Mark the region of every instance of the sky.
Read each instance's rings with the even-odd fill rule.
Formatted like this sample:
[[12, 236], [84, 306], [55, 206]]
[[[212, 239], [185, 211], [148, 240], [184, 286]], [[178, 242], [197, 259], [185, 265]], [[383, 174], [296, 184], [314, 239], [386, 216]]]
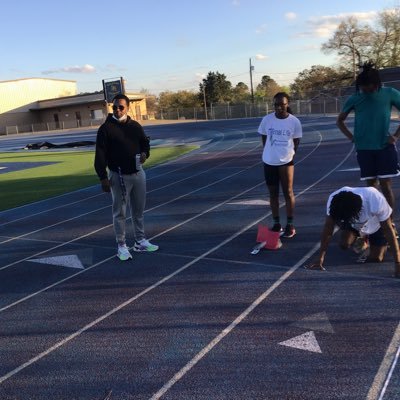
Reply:
[[0, 27], [1, 47], [0, 81], [34, 77], [73, 80], [77, 82], [78, 93], [102, 90], [102, 79], [124, 77], [127, 90], [138, 92], [144, 90], [156, 95], [163, 91], [193, 90], [198, 92], [200, 82], [210, 71], [224, 73], [234, 87], [240, 81], [250, 86], [249, 61], [254, 66], [253, 77], [254, 88], [267, 74], [281, 85], [289, 85], [298, 73], [314, 65], [335, 66], [338, 61], [334, 54], [326, 55], [319, 48], [329, 39], [342, 19], [354, 14], [361, 22], [372, 23], [378, 12], [400, 5], [398, 0], [230, 0], [140, 0], [105, 1], [101, 0], [70, 0], [62, 2], [43, 0], [20, 0], [16, 3], [2, 2]]

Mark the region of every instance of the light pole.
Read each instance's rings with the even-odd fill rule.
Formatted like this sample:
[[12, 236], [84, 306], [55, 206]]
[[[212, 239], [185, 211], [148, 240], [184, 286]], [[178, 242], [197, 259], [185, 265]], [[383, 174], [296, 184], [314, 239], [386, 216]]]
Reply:
[[254, 95], [253, 88], [252, 71], [254, 70], [254, 66], [252, 66], [251, 61], [251, 57], [249, 60], [249, 67], [250, 77], [251, 93], [251, 100], [253, 105], [254, 103]]
[[205, 119], [208, 120], [207, 108], [206, 99], [205, 85], [203, 82], [203, 91], [204, 107], [205, 115]]

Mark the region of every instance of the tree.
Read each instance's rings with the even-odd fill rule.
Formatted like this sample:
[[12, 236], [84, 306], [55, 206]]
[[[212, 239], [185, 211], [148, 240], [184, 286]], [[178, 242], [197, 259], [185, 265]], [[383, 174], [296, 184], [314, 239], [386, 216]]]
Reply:
[[232, 97], [232, 86], [231, 82], [227, 80], [226, 75], [215, 72], [210, 71], [205, 79], [199, 84], [200, 90], [198, 96], [204, 105], [204, 88], [205, 90], [205, 96], [207, 105], [210, 105], [212, 103], [221, 103], [231, 101]]
[[338, 69], [331, 67], [318, 65], [310, 67], [312, 69], [306, 69], [299, 73], [292, 84], [290, 86], [291, 96], [298, 99], [313, 97], [326, 90], [332, 90], [332, 94], [332, 95], [336, 95], [333, 90], [337, 90], [342, 86], [346, 86], [352, 79], [352, 75], [348, 73], [348, 71], [342, 68]]
[[269, 76], [265, 75], [261, 77], [261, 82], [257, 85], [255, 94], [256, 98], [271, 101], [275, 94], [281, 91], [282, 91], [282, 89], [280, 85], [278, 85], [276, 81]]
[[362, 25], [357, 21], [355, 17], [350, 17], [344, 20], [338, 27], [331, 38], [321, 46], [322, 51], [326, 53], [336, 52], [341, 58], [342, 66], [352, 71], [355, 80], [358, 70], [358, 66], [368, 60], [372, 60], [377, 68], [394, 67], [400, 65], [400, 6], [394, 8], [381, 11], [377, 16], [375, 23], [371, 26], [367, 24]]
[[243, 103], [249, 100], [250, 95], [249, 88], [245, 83], [241, 82], [239, 82], [232, 90], [232, 101], [235, 103]]
[[157, 110], [157, 99], [156, 95], [150, 93], [149, 90], [142, 88], [140, 92], [141, 93], [145, 95], [145, 97], [147, 113], [150, 116], [154, 116]]
[[198, 107], [200, 104], [197, 94], [191, 91], [181, 90], [183, 91], [174, 92], [166, 91], [159, 94], [158, 102], [159, 108], [164, 109], [178, 109]]
[[358, 72], [358, 67], [369, 58], [372, 52], [374, 34], [371, 28], [367, 25], [361, 25], [355, 17], [349, 17], [342, 21], [334, 33], [333, 37], [323, 44], [321, 48], [324, 53], [328, 54], [336, 51], [339, 56], [341, 56], [343, 64], [352, 71], [354, 80], [355, 80]]
[[389, 10], [384, 10], [378, 14], [378, 29], [374, 34], [374, 54], [370, 56], [374, 61], [377, 67], [394, 67], [400, 65], [400, 7]]

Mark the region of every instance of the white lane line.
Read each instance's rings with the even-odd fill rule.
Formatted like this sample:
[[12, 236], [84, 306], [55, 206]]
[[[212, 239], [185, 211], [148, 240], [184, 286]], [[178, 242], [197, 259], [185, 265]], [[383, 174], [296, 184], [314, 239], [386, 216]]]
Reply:
[[[0, 308], [0, 313], [35, 296], [56, 286], [69, 280], [98, 266], [110, 260], [115, 258], [115, 254], [83, 270], [71, 275], [48, 286], [40, 290], [30, 294], [4, 307]], [[169, 232], [215, 209], [224, 204], [228, 201], [242, 195], [255, 188], [259, 186], [265, 184], [262, 182], [234, 196], [230, 199], [224, 201], [212, 207], [207, 210], [202, 212], [171, 227], [166, 229], [158, 234], [157, 234], [148, 239], [152, 240]], [[49, 250], [46, 250], [29, 257], [19, 261], [28, 261], [32, 257], [36, 257], [42, 254], [47, 252]], [[89, 236], [93, 233], [100, 231], [106, 227], [102, 227], [96, 231], [91, 232], [78, 238], [78, 239]], [[52, 250], [63, 246], [67, 243], [63, 243], [52, 248]], [[0, 268], [0, 270], [10, 266], [12, 266], [11, 265]], [[74, 239], [68, 243], [78, 240]], [[107, 226], [110, 227], [113, 225], [111, 224]], [[266, 214], [267, 217], [270, 213]]]
[[[220, 243], [173, 272], [129, 299], [100, 317], [93, 321], [54, 345], [6, 374], [0, 377], [0, 384], [24, 369], [33, 364], [80, 335], [91, 328], [122, 309], [169, 280], [181, 272], [187, 269], [210, 254], [216, 251], [243, 233], [250, 228], [264, 219], [266, 215], [264, 215], [255, 221], [250, 223]], [[307, 254], [301, 261], [303, 262], [308, 259], [309, 255]], [[319, 245], [316, 245], [312, 250], [315, 252]], [[282, 276], [285, 277], [293, 268]], [[79, 274], [78, 272], [75, 276]]]
[[397, 362], [399, 357], [400, 347], [400, 322], [395, 331], [391, 341], [372, 384], [369, 391], [366, 400], [382, 400], [386, 391], [388, 385]]
[[285, 273], [271, 286], [263, 293], [244, 311], [233, 321], [218, 335], [199, 352], [159, 390], [149, 399], [153, 400], [160, 399], [169, 389], [181, 379], [203, 358], [230, 333], [261, 303], [276, 289], [284, 282], [302, 265], [319, 249], [319, 242], [314, 245], [312, 249], [290, 269]]
[[[51, 225], [48, 225], [33, 231], [25, 233], [19, 236], [8, 239], [4, 241], [0, 242], [0, 245], [6, 243], [10, 242], [14, 240], [22, 238], [27, 236], [62, 224], [73, 220], [78, 219], [91, 214], [105, 209], [111, 207], [110, 203], [109, 205], [99, 208], [90, 211], [58, 222]], [[148, 195], [159, 190], [172, 186], [195, 177], [202, 174], [206, 173], [223, 165], [232, 161], [233, 160], [228, 160], [218, 165], [190, 176], [163, 186], [154, 189], [147, 192]], [[256, 146], [243, 154], [242, 156], [246, 155], [250, 152], [254, 150], [260, 146]], [[1, 224], [0, 227], [11, 223], [16, 222], [16, 220]], [[100, 194], [89, 197], [91, 198], [96, 197], [101, 195], [105, 195], [104, 193], [100, 193]], [[18, 221], [26, 218], [28, 217], [18, 218]], [[38, 213], [34, 215], [43, 213], [49, 210]], [[80, 200], [75, 203], [82, 201], [84, 200]], [[64, 206], [60, 206], [59, 209]]]
[[[216, 205], [211, 207], [196, 215], [172, 227], [167, 229], [151, 238], [152, 239], [156, 238], [163, 235], [168, 232], [175, 229], [204, 215], [218, 208], [227, 203], [232, 201], [237, 198], [242, 196], [248, 192], [253, 190], [260, 186], [265, 185], [264, 180], [254, 186], [240, 193], [235, 195], [228, 199]], [[316, 151], [320, 145], [323, 138], [320, 136], [320, 140], [313, 150], [308, 153], [300, 160], [295, 164], [297, 165], [301, 163]], [[257, 162], [257, 163], [239, 172], [240, 173], [248, 169], [250, 169], [262, 162]], [[266, 214], [269, 215], [270, 213]]]
[[[152, 396], [150, 400], [156, 400], [160, 398], [191, 369], [207, 354], [226, 336], [262, 302], [266, 298], [289, 277], [315, 253], [319, 248], [320, 243], [318, 241], [309, 252], [288, 271], [284, 274], [266, 291], [258, 298], [241, 314], [226, 328], [205, 347], [180, 370], [158, 391]], [[353, 146], [351, 150], [346, 156], [336, 167], [296, 196], [296, 198], [303, 194], [311, 188], [316, 185], [340, 167], [347, 159], [353, 151]]]
[[[44, 210], [40, 212], [35, 213], [0, 224], [0, 227], [4, 226], [23, 220], [52, 211], [79, 203], [100, 196], [104, 195], [104, 193], [100, 193], [72, 202], [68, 203], [55, 207]], [[17, 210], [22, 208], [31, 206], [34, 204], [38, 204], [55, 199], [64, 197], [70, 195], [74, 193], [78, 193], [99, 185], [95, 185], [88, 188], [84, 188], [71, 192], [52, 197], [51, 199], [45, 199], [37, 201], [37, 202], [21, 206], [8, 210], [0, 211], [0, 216], [10, 211]], [[175, 162], [179, 161], [183, 158], [188, 157], [193, 155], [190, 153], [177, 158], [155, 166], [150, 168], [150, 170]], [[212, 147], [224, 140], [224, 134], [221, 139], [211, 145], [204, 146], [204, 148], [208, 146]], [[171, 171], [169, 173], [178, 171], [187, 167], [188, 166], [184, 166]], [[148, 177], [147, 182], [156, 178], [160, 175], [153, 177]], [[216, 153], [218, 154], [224, 153], [222, 152]]]
[[[146, 294], [169, 280], [175, 276], [222, 247], [267, 217], [271, 213], [265, 213], [262, 217], [255, 220], [226, 239], [196, 258], [175, 271], [126, 301], [67, 337], [54, 345], [45, 351], [34, 357], [1, 377], [0, 378], [0, 384], [29, 366], [33, 364], [51, 353], [57, 349], [120, 310]], [[286, 279], [317, 250], [319, 246], [319, 241], [297, 264], [288, 271], [264, 293], [268, 295]], [[352, 153], [353, 148], [338, 165], [319, 179], [299, 193], [296, 197], [298, 197], [305, 193], [311, 188], [321, 182], [343, 164]], [[82, 271], [78, 272], [75, 276], [81, 273], [85, 272], [94, 267], [94, 266]], [[70, 276], [62, 281], [70, 280]]]
[[[6, 374], [0, 377], [0, 384], [14, 375], [52, 352], [70, 341], [110, 316], [159, 286], [178, 274], [217, 250], [225, 245], [244, 232], [252, 227], [255, 223], [259, 222], [266, 217], [264, 215], [255, 222], [252, 222], [223, 241], [209, 250], [194, 259], [152, 285], [148, 287], [139, 293], [95, 320], [80, 329], [54, 345], [48, 349]], [[76, 276], [90, 269], [86, 269], [73, 275]], [[108, 258], [110, 259], [115, 257], [115, 256]], [[64, 281], [70, 278], [70, 277], [63, 280]]]
[[[14, 237], [1, 241], [0, 240], [0, 245], [3, 244], [8, 243], [12, 241], [17, 240], [36, 233], [55, 227], [63, 224], [83, 217], [96, 212], [104, 210], [110, 207], [110, 205], [108, 205], [103, 207], [72, 217], [50, 225], [46, 225], [46, 226]], [[2, 269], [4, 268], [0, 268], [0, 270]]]
[[390, 370], [389, 372], [383, 388], [380, 395], [379, 400], [383, 400], [384, 395], [386, 391], [388, 385], [390, 381], [395, 368], [400, 355], [400, 344], [399, 346], [394, 359]]
[[[70, 276], [54, 283], [38, 291], [24, 297], [4, 307], [0, 308], [0, 312], [4, 311], [12, 307], [37, 295], [66, 281], [99, 265], [114, 258], [114, 256], [111, 256], [89, 267], [84, 270]], [[41, 252], [29, 257], [27, 257], [19, 262], [28, 260], [32, 257], [40, 256], [40, 255], [52, 250], [59, 248], [65, 245], [88, 236], [94, 233], [96, 233], [104, 229], [112, 226], [112, 223], [106, 226], [82, 236], [68, 242], [62, 243], [50, 249]], [[159, 234], [152, 237], [149, 239], [151, 240], [164, 234], [188, 222], [192, 221], [195, 217], [192, 217], [183, 222], [165, 230]], [[320, 134], [320, 141], [311, 152], [307, 153], [303, 158], [296, 163], [296, 165], [302, 162], [315, 152], [320, 145], [322, 140], [322, 136]], [[218, 206], [223, 204], [237, 197], [242, 195], [255, 188], [265, 183], [261, 182], [253, 187], [242, 192], [232, 198], [220, 203]], [[0, 268], [0, 270], [10, 267], [12, 265], [10, 265]], [[209, 211], [216, 208], [216, 206], [209, 208]], [[145, 212], [151, 211], [155, 208], [153, 208], [146, 211]], [[204, 214], [204, 212], [197, 215], [200, 216]], [[270, 214], [268, 212], [267, 216]], [[18, 262], [13, 263], [17, 264]]]
[[[202, 187], [189, 192], [170, 200], [153, 207], [144, 212], [149, 212], [169, 204], [186, 197], [192, 194], [217, 184], [231, 178], [236, 175], [240, 174], [254, 167], [261, 163], [258, 162], [242, 170], [236, 172]], [[68, 241], [63, 244], [59, 245], [53, 247], [34, 254], [8, 264], [4, 266], [0, 267], [0, 271], [11, 267], [19, 263], [38, 256], [63, 246], [64, 245], [69, 244], [81, 239], [89, 236], [94, 233], [97, 233], [104, 229], [108, 228], [112, 226], [112, 224], [109, 224], [79, 237], [77, 237]], [[111, 206], [107, 206], [100, 209], [89, 212], [92, 213], [104, 209]], [[71, 218], [71, 220], [78, 218], [80, 216]], [[2, 243], [9, 242], [12, 240], [7, 240]], [[42, 228], [37, 231], [46, 229], [47, 228]], [[26, 235], [21, 235], [20, 238], [21, 238]], [[62, 222], [55, 224], [56, 225], [62, 223]]]

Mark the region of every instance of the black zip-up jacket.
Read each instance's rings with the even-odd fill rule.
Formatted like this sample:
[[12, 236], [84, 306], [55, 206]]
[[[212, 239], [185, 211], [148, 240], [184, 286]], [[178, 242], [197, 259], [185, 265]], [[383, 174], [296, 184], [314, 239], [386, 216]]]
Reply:
[[94, 165], [97, 174], [101, 181], [107, 177], [107, 166], [111, 171], [118, 172], [120, 168], [122, 174], [130, 174], [138, 172], [136, 168], [136, 162], [135, 158], [137, 154], [145, 153], [148, 159], [150, 155], [150, 147], [149, 140], [140, 124], [129, 117], [125, 122], [120, 122], [113, 118], [112, 114], [109, 114], [105, 122], [100, 127], [97, 133], [95, 158]]

